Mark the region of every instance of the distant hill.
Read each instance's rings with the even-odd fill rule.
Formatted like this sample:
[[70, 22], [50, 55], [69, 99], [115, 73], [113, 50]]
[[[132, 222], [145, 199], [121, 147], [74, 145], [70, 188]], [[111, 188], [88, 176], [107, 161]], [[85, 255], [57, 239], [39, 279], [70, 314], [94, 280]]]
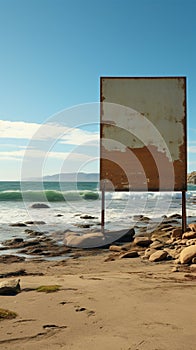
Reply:
[[65, 173], [50, 175], [44, 176], [43, 179], [45, 181], [52, 181], [69, 182], [98, 182], [99, 180], [99, 174], [97, 173], [86, 173], [80, 172], [78, 173]]

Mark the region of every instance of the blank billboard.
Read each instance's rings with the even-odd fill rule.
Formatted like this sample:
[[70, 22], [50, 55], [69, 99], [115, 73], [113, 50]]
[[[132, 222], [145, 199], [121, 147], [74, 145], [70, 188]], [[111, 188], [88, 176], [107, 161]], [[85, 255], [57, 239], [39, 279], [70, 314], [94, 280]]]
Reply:
[[149, 77], [145, 78], [127, 77], [101, 77], [101, 135], [100, 158], [100, 172], [101, 188], [103, 185], [103, 179], [106, 190], [135, 191], [179, 191], [186, 190], [187, 182], [187, 158], [186, 151], [187, 147], [186, 134], [186, 77]]

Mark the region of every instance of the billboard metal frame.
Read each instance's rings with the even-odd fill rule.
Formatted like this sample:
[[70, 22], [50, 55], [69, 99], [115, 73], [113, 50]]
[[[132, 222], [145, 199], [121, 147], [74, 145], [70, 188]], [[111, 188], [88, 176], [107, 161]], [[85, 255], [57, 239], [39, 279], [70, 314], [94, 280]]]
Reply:
[[[100, 148], [100, 180], [107, 179], [109, 180], [114, 179], [114, 188], [118, 191], [182, 191], [182, 206], [183, 230], [186, 230], [186, 201], [187, 179], [187, 127], [186, 116], [187, 112], [186, 77], [166, 76], [168, 77], [100, 77], [100, 100], [101, 104], [100, 117], [100, 137], [101, 141]], [[115, 125], [116, 120], [112, 119], [108, 122], [106, 116], [106, 124], [104, 118], [104, 104], [110, 103], [126, 106], [131, 109], [133, 104], [133, 109], [148, 118], [154, 107], [153, 104], [152, 93], [156, 93], [154, 86], [158, 86], [159, 82], [161, 87], [161, 92], [167, 90], [167, 87], [174, 86], [174, 89], [170, 91], [174, 96], [174, 116], [170, 115], [172, 127], [175, 127], [175, 122], [180, 129], [176, 129], [176, 133], [181, 141], [179, 144], [177, 139], [172, 140], [172, 135], [167, 142], [168, 147], [173, 144], [169, 150], [179, 150], [179, 158], [172, 158], [168, 164], [172, 163], [175, 179], [173, 189], [169, 184], [159, 188], [159, 178], [156, 173], [155, 166], [153, 170], [151, 164], [147, 167], [144, 160], [148, 153], [143, 149], [128, 147], [142, 164], [145, 175], [148, 174], [150, 179], [147, 179], [147, 183], [141, 188], [136, 184], [134, 188], [129, 188], [126, 184], [122, 185], [124, 180], [122, 172], [118, 171], [118, 167], [113, 166], [112, 161], [104, 160], [104, 151], [106, 155], [110, 153], [103, 145], [105, 135], [123, 135], [123, 131]], [[160, 110], [163, 111], [163, 106], [165, 103], [166, 114], [165, 125], [169, 125], [168, 120], [167, 113], [172, 111], [172, 105], [173, 101], [166, 91], [169, 102], [167, 107], [167, 99], [157, 94], [158, 98], [158, 102], [156, 107], [156, 95], [155, 98], [155, 107], [158, 111], [158, 105], [161, 101], [162, 105]], [[108, 190], [107, 185], [107, 181], [100, 181], [102, 193]], [[180, 111], [178, 115], [182, 115], [182, 119], [174, 120], [176, 110], [178, 110], [178, 103]], [[145, 98], [145, 86], [143, 89], [142, 84], [148, 87], [148, 82], [152, 91], [151, 95], [148, 90]], [[146, 99], [140, 107], [140, 95], [142, 101]], [[167, 139], [167, 130], [164, 130], [165, 134], [165, 139]], [[153, 123], [153, 113], [150, 121]], [[157, 156], [164, 154], [156, 152]], [[133, 88], [134, 83], [136, 87], [135, 92]], [[109, 87], [105, 88], [107, 82]], [[130, 161], [127, 156], [127, 163]], [[114, 85], [114, 89], [109, 89]], [[167, 169], [166, 163], [165, 161], [165, 169]], [[157, 177], [157, 182], [153, 179]], [[104, 222], [104, 212], [102, 215]], [[168, 135], [170, 134], [170, 130], [168, 130]], [[163, 122], [165, 117], [163, 114]], [[113, 128], [116, 128], [115, 133]], [[149, 101], [149, 95], [151, 100]], [[182, 130], [180, 134], [179, 130]], [[151, 101], [151, 106], [149, 107]], [[122, 151], [120, 155], [121, 158]], [[155, 125], [156, 128], [156, 120]]]

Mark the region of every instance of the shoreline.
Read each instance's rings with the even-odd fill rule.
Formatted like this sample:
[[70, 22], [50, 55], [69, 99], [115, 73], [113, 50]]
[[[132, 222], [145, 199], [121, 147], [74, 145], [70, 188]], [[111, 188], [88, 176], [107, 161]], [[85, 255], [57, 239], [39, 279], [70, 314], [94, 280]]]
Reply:
[[[97, 229], [92, 226], [91, 222], [92, 222], [97, 218], [89, 214], [81, 215], [82, 223], [76, 226], [76, 230], [70, 229], [51, 231], [45, 231], [44, 229], [46, 225], [44, 221], [33, 221], [17, 222], [9, 224], [10, 230], [14, 232], [8, 236], [10, 237], [0, 243], [0, 262], [3, 261], [3, 257], [7, 256], [7, 261], [9, 264], [9, 255], [12, 263], [12, 256], [19, 261], [25, 261], [25, 259], [37, 259], [37, 258], [48, 261], [57, 260], [61, 260], [64, 258], [75, 258], [76, 254], [85, 255], [85, 250], [88, 251], [92, 248], [94, 250], [99, 250], [104, 248], [104, 244], [99, 240], [92, 243], [90, 241], [86, 244], [74, 243], [74, 236], [76, 238], [100, 235], [106, 239], [105, 246], [106, 249], [116, 242], [119, 244], [131, 242], [133, 237], [140, 236], [150, 237], [154, 234], [158, 233], [160, 236], [174, 229], [181, 228], [182, 222], [182, 216], [179, 214], [175, 214], [163, 217], [157, 221], [143, 215], [136, 215], [133, 217], [136, 222], [130, 223], [129, 227], [114, 231], [106, 230], [103, 236], [101, 232], [101, 228]], [[189, 231], [188, 225], [195, 222], [196, 216], [189, 216], [187, 219], [187, 227]], [[126, 233], [133, 231], [131, 235], [126, 237]], [[170, 233], [167, 238], [170, 239]], [[88, 248], [83, 250], [83, 248]]]
[[[187, 234], [182, 234], [176, 215], [173, 223], [165, 223], [155, 232], [145, 235], [145, 229], [138, 235], [126, 236], [129, 242], [115, 242], [106, 248], [92, 249], [86, 249], [63, 247], [70, 250], [71, 257], [57, 262], [58, 256], [52, 261], [41, 260], [38, 251], [36, 259], [23, 260], [13, 256], [0, 259], [0, 292], [2, 283], [10, 284], [12, 280], [20, 284], [21, 292], [14, 295], [0, 295], [0, 309], [10, 310], [18, 315], [12, 319], [0, 319], [0, 348], [10, 350], [33, 350], [37, 347], [41, 350], [52, 349], [79, 350], [83, 349], [90, 350], [172, 350], [186, 349], [195, 350], [196, 336], [195, 331], [196, 321], [195, 316], [196, 292], [196, 222], [187, 228]], [[195, 255], [185, 262], [182, 252], [195, 248]], [[14, 244], [27, 244], [22, 240]], [[30, 245], [29, 249], [38, 249]], [[38, 240], [39, 245], [45, 242]], [[42, 292], [38, 291], [42, 285]], [[47, 289], [53, 292], [46, 293]], [[153, 261], [152, 256], [157, 256]], [[50, 239], [47, 244], [51, 245]], [[56, 249], [54, 245], [51, 249]]]

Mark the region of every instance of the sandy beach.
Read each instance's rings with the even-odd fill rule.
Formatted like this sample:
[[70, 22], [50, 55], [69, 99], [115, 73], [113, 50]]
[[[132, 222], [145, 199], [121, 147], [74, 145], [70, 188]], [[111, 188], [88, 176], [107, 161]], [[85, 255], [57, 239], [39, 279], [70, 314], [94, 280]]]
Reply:
[[[108, 251], [103, 251], [98, 254], [52, 262], [36, 260], [8, 264], [2, 263], [0, 267], [1, 276], [9, 273], [7, 280], [13, 279], [11, 273], [22, 270], [24, 275], [20, 277], [21, 293], [14, 296], [0, 296], [0, 308], [8, 309], [17, 313], [17, 317], [13, 319], [0, 321], [0, 349], [18, 350], [49, 349], [56, 350], [60, 349], [73, 350], [85, 349], [130, 350], [181, 350], [185, 349], [195, 350], [196, 336], [195, 330], [196, 324], [196, 264], [181, 265], [177, 268], [173, 261], [155, 263], [137, 258], [107, 261]], [[43, 285], [59, 285], [59, 291], [51, 293], [39, 292], [34, 289]]]
[[196, 350], [196, 96], [195, 40], [196, 36], [196, 0], [109, 0], [105, 1], [75, 0], [0, 0], [0, 250], [0, 350]]

